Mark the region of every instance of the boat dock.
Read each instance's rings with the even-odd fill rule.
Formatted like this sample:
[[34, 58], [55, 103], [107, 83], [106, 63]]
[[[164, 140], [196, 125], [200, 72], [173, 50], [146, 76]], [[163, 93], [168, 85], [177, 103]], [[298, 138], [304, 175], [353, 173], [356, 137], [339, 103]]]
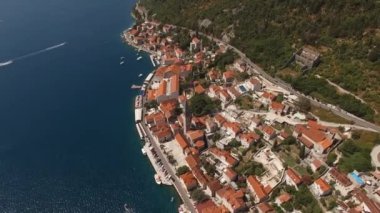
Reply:
[[150, 59], [152, 63], [153, 67], [157, 66], [156, 65], [154, 61], [154, 59], [153, 55], [150, 55]]
[[156, 152], [153, 146], [147, 141], [143, 148], [146, 152], [149, 159], [156, 172], [160, 179], [162, 184], [167, 185], [172, 185], [172, 180], [171, 182], [170, 176], [166, 170], [165, 170], [163, 165], [158, 157]]

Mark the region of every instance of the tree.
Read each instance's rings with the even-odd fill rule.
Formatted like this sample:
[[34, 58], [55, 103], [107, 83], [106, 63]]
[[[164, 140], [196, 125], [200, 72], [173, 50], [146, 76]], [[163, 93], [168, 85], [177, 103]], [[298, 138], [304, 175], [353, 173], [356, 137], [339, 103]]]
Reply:
[[182, 166], [178, 168], [176, 173], [177, 175], [178, 176], [179, 176], [186, 173], [186, 172], [190, 171], [188, 167], [185, 165], [183, 166]]
[[299, 156], [302, 160], [305, 156], [305, 146], [301, 145], [299, 152]]
[[330, 166], [333, 166], [333, 163], [336, 161], [337, 157], [336, 153], [334, 152], [330, 152], [327, 157], [326, 163]]
[[205, 191], [198, 189], [196, 189], [190, 193], [192, 199], [196, 201], [198, 203], [199, 203], [206, 200], [207, 198], [208, 200], [208, 196], [203, 192]]
[[305, 112], [309, 112], [311, 109], [311, 105], [310, 100], [306, 99], [307, 98], [300, 97], [298, 101], [297, 100], [296, 104], [299, 108], [301, 111]]
[[214, 102], [211, 98], [204, 94], [195, 94], [190, 100], [190, 109], [194, 115], [199, 116], [210, 114], [211, 112], [220, 108], [220, 104], [218, 104], [215, 100]]

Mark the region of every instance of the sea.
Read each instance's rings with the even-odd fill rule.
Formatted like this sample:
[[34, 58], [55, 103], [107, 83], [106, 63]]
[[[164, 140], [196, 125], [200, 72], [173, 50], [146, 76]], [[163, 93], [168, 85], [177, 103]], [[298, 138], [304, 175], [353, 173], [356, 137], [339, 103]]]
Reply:
[[[148, 159], [141, 152], [141, 144], [134, 124], [134, 98], [140, 91], [130, 89], [133, 84], [141, 84], [153, 67], [148, 56], [135, 50], [122, 42], [120, 34], [134, 22], [130, 14], [136, 1], [130, 0], [0, 0], [0, 212], [143, 212], [176, 212], [180, 201], [173, 187], [158, 186], [153, 179], [154, 171]], [[141, 54], [142, 60], [136, 60]], [[141, 73], [144, 77], [137, 77]]]

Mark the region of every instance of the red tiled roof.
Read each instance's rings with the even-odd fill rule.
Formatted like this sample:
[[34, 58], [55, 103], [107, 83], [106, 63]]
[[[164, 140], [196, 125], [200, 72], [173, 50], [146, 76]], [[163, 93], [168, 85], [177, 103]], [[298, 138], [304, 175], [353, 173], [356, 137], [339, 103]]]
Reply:
[[225, 172], [226, 176], [231, 180], [233, 181], [237, 176], [237, 173], [233, 170], [231, 169], [233, 168], [227, 168]]
[[226, 80], [230, 80], [234, 78], [234, 72], [230, 70], [229, 70], [225, 72], [224, 71], [223, 76]]
[[286, 193], [281, 194], [278, 198], [278, 199], [280, 202], [280, 204], [287, 202], [292, 198], [290, 194], [285, 192]]
[[267, 196], [267, 194], [264, 189], [262, 185], [256, 178], [257, 177], [250, 175], [247, 180], [248, 184], [249, 185], [250, 185], [254, 192], [256, 196], [257, 196], [260, 201], [266, 198]]
[[184, 174], [180, 175], [180, 179], [182, 179], [185, 184], [187, 189], [188, 189], [195, 185], [195, 186], [197, 185], [197, 181], [191, 172], [190, 171]]
[[274, 210], [272, 206], [270, 206], [267, 202], [263, 202], [259, 204], [258, 203], [257, 208], [263, 213], [267, 213], [274, 212]]
[[199, 94], [203, 94], [205, 91], [206, 90], [202, 87], [203, 86], [199, 84], [194, 88], [195, 92], [195, 93]]
[[324, 192], [326, 192], [332, 189], [331, 188], [331, 187], [324, 179], [320, 178], [316, 180], [315, 183], [315, 184], [319, 185], [320, 189]]
[[170, 79], [170, 92], [173, 93], [177, 92], [178, 94], [179, 90], [179, 76], [180, 75], [177, 74], [173, 75]]
[[166, 94], [167, 83], [166, 81], [162, 81], [160, 84], [158, 90], [157, 88], [156, 97], [167, 95]]
[[276, 132], [274, 128], [270, 126], [266, 125], [264, 125], [262, 131], [263, 129], [263, 132], [269, 135], [271, 135], [275, 133]]
[[187, 148], [188, 146], [188, 144], [185, 138], [179, 133], [178, 132], [175, 136], [175, 138], [177, 142], [180, 146], [182, 149], [183, 150]]
[[191, 139], [189, 140], [195, 141], [199, 139], [202, 139], [204, 136], [204, 131], [202, 130], [191, 130], [186, 132], [187, 136]]
[[331, 168], [330, 172], [329, 170], [330, 175], [334, 178], [340, 183], [344, 186], [347, 187], [351, 185], [352, 185], [352, 184], [351, 180], [347, 177], [348, 176], [340, 172], [335, 168]]
[[198, 156], [194, 155], [188, 155], [185, 159], [190, 168], [192, 169], [196, 167], [200, 164], [200, 160]]
[[299, 137], [298, 136], [298, 140], [302, 142], [307, 148], [312, 149], [314, 146], [314, 144], [308, 139], [303, 136]]
[[271, 108], [276, 111], [282, 111], [284, 109], [284, 105], [282, 103], [276, 102], [272, 102], [271, 104]]
[[293, 182], [297, 185], [301, 184], [302, 183], [302, 179], [301, 178], [292, 168], [288, 168], [286, 171], [286, 173]]

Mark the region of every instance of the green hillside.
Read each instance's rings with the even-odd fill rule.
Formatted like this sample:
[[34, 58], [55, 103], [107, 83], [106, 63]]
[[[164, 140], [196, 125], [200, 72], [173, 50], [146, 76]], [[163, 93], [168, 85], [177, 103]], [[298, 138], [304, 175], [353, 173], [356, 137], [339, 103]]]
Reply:
[[[162, 22], [174, 24], [209, 33], [217, 37], [225, 39], [243, 51], [250, 59], [263, 67], [268, 73], [283, 78], [298, 89], [331, 103], [338, 104], [343, 108], [368, 120], [380, 122], [380, 116], [375, 112], [380, 110], [380, 1], [370, 0], [344, 0], [334, 1], [312, 0], [189, 0], [141, 0], [141, 4], [149, 11], [149, 16]], [[305, 45], [310, 45], [316, 48], [322, 55], [322, 63], [316, 68], [302, 75], [299, 67], [292, 64], [285, 67], [286, 63], [295, 51]], [[363, 99], [366, 103], [362, 103], [350, 95], [339, 94], [339, 91], [327, 83], [324, 78], [333, 82]], [[315, 78], [316, 73], [323, 78]]]

